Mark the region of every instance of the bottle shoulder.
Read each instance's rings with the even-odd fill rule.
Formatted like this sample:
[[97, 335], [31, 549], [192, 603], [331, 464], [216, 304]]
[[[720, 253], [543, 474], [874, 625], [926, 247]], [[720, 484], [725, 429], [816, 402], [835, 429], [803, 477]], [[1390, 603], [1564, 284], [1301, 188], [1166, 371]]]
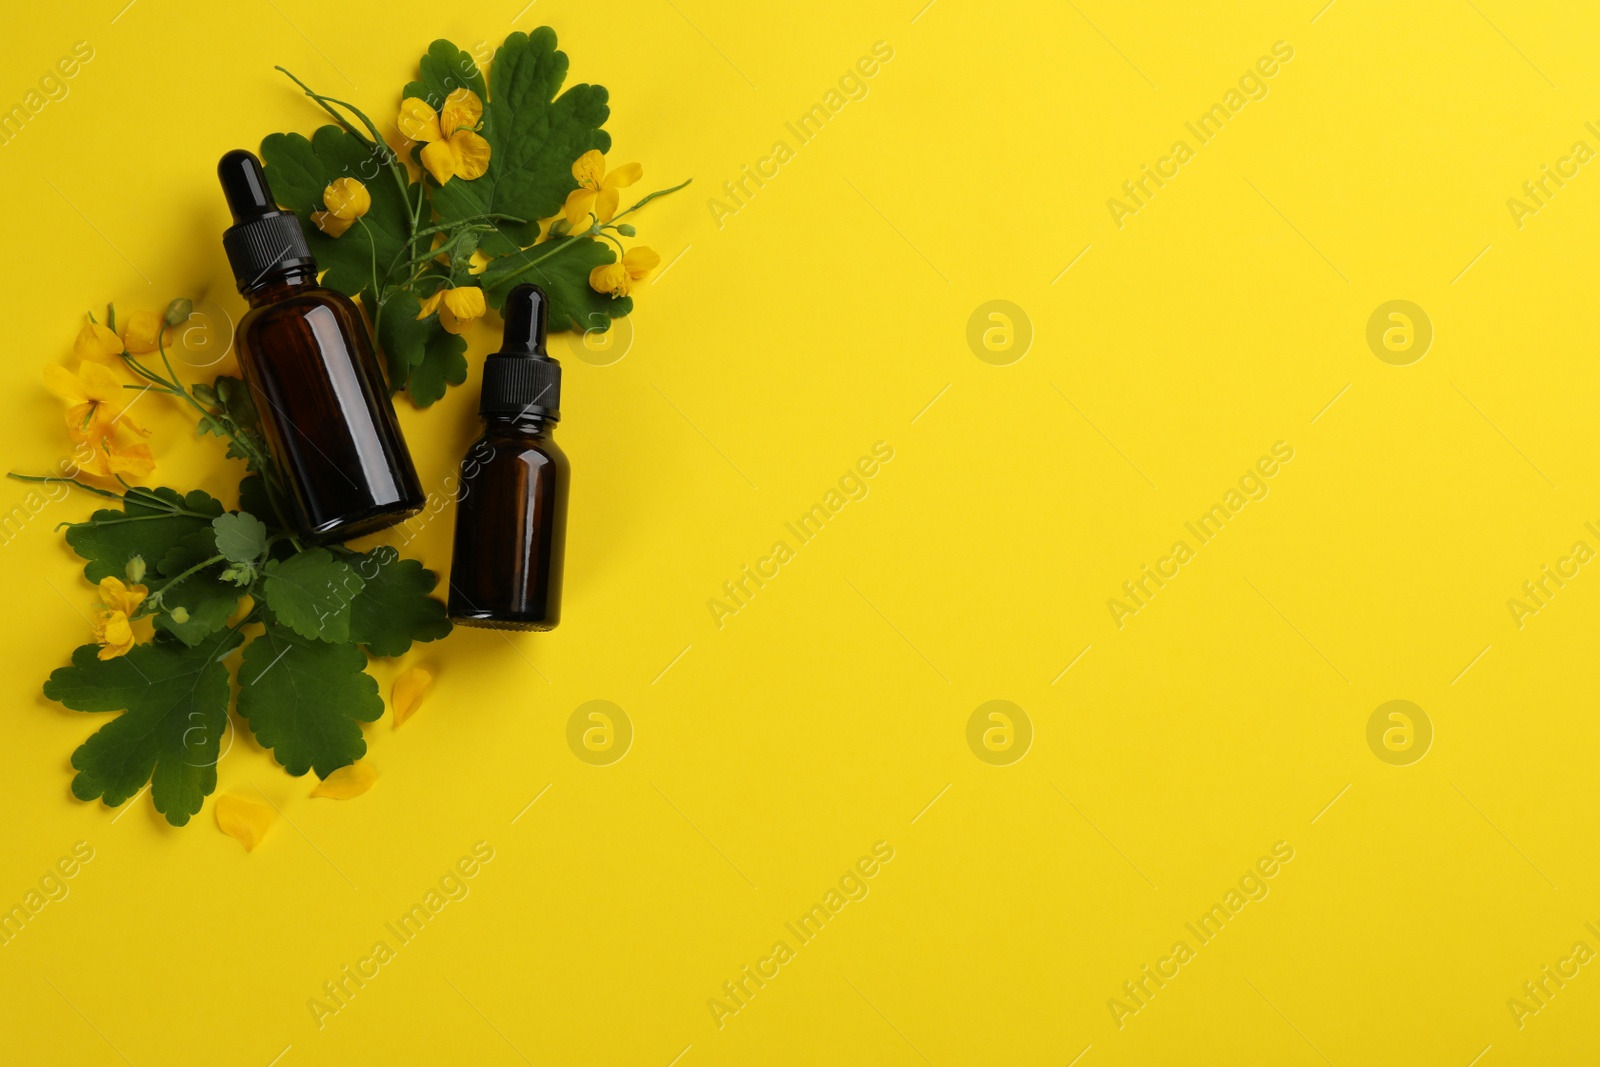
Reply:
[[340, 291], [320, 286], [291, 288], [280, 295], [269, 294], [251, 305], [239, 323], [238, 331], [243, 334], [253, 327], [289, 319], [303, 319], [318, 309], [331, 309], [346, 325], [355, 321], [359, 312], [352, 300]]
[[563, 473], [568, 467], [568, 460], [564, 452], [547, 431], [540, 434], [490, 427], [468, 448], [462, 465], [469, 470], [474, 466], [487, 467], [514, 464], [530, 467], [552, 466]]

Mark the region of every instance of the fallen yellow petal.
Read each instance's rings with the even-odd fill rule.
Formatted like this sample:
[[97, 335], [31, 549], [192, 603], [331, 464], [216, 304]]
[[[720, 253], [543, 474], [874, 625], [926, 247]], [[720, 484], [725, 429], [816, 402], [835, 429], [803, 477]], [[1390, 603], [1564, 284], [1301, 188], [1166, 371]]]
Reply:
[[357, 797], [368, 791], [377, 779], [377, 773], [364, 760], [337, 769], [324, 778], [311, 793], [311, 797], [323, 797], [342, 800]]
[[215, 814], [218, 827], [225, 833], [239, 841], [247, 851], [252, 851], [262, 839], [276, 817], [276, 813], [270, 806], [232, 795], [221, 795], [216, 802]]
[[424, 668], [414, 667], [404, 672], [396, 678], [392, 688], [391, 701], [395, 727], [398, 728], [416, 712], [425, 698], [434, 680], [434, 676]]

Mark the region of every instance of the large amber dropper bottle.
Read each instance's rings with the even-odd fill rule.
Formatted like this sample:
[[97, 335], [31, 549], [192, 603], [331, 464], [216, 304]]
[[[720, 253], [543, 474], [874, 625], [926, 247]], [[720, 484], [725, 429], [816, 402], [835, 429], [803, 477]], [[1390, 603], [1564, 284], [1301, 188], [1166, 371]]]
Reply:
[[235, 223], [222, 238], [239, 290], [251, 305], [237, 329], [238, 360], [288, 496], [288, 520], [301, 538], [316, 542], [342, 541], [391, 525], [419, 511], [426, 500], [397, 421], [384, 378], [358, 310], [345, 295], [317, 284], [318, 269], [295, 215], [277, 208], [257, 157], [237, 149], [224, 155], [217, 170]]

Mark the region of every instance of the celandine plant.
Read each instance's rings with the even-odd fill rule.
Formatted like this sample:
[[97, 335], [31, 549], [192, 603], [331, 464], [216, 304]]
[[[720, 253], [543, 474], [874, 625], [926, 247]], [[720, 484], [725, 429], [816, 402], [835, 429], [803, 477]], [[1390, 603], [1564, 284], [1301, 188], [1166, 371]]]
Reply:
[[[400, 656], [416, 642], [443, 638], [451, 629], [443, 604], [431, 595], [437, 576], [386, 546], [365, 552], [302, 544], [281, 507], [285, 496], [244, 383], [228, 375], [185, 387], [167, 354], [167, 333], [190, 317], [190, 301], [176, 300], [163, 318], [136, 312], [118, 335], [111, 307], [104, 324], [91, 320], [78, 337], [78, 373], [48, 367], [45, 381], [67, 401], [66, 423], [76, 452], [59, 477], [11, 477], [73, 486], [116, 503], [82, 521], [65, 523], [67, 544], [86, 561], [84, 575], [100, 592], [91, 620], [94, 642], [76, 648], [70, 665], [52, 672], [43, 693], [74, 711], [125, 713], [105, 724], [72, 754], [74, 796], [118, 806], [150, 783], [155, 806], [174, 826], [186, 823], [215, 788], [234, 676], [238, 683], [237, 710], [257, 739], [294, 776], [314, 770], [321, 779], [359, 760], [367, 749], [358, 723], [374, 721], [385, 711], [377, 682], [366, 671], [369, 656]], [[127, 481], [154, 471], [154, 455], [122, 403], [131, 388], [169, 396], [195, 410], [198, 434], [226, 439], [228, 456], [246, 461], [235, 511], [203, 491], [140, 487]], [[224, 662], [243, 646], [235, 672]], [[97, 486], [86, 479], [109, 479], [119, 490]], [[118, 363], [135, 381], [115, 373]]]
[[610, 149], [608, 93], [601, 85], [576, 84], [559, 94], [569, 63], [548, 26], [530, 34], [512, 33], [494, 55], [487, 81], [471, 55], [447, 40], [435, 40], [419, 63], [420, 79], [405, 85], [391, 140], [356, 106], [317, 92], [284, 70], [338, 125], [320, 127], [309, 140], [298, 133], [274, 134], [263, 140], [260, 154], [278, 202], [299, 217], [326, 284], [360, 301], [388, 363], [392, 388], [406, 388], [415, 404], [426, 407], [466, 377], [464, 328], [521, 282], [535, 282], [550, 296], [549, 329], [603, 331], [632, 310], [631, 288], [659, 264], [659, 255], [644, 246], [625, 247], [621, 239], [636, 237], [634, 225], [620, 221], [653, 199], [688, 185], [653, 192], [619, 212], [621, 191], [643, 178], [637, 162], [607, 170], [603, 154]]
[[[64, 523], [66, 543], [85, 561], [84, 576], [99, 589], [88, 642], [45, 682], [44, 694], [75, 711], [123, 713], [100, 727], [72, 756], [74, 796], [117, 806], [150, 784], [154, 806], [174, 825], [184, 825], [214, 790], [236, 681], [238, 714], [290, 775], [318, 774], [318, 796], [356, 796], [372, 782], [360, 723], [377, 720], [385, 709], [367, 657], [394, 657], [451, 632], [434, 573], [386, 546], [369, 551], [302, 543], [287, 518], [284, 489], [244, 381], [227, 375], [194, 385], [180, 381], [168, 352], [171, 332], [191, 319], [191, 301], [179, 298], [164, 312], [88, 318], [74, 345], [77, 368], [47, 367], [45, 384], [64, 399], [73, 458], [48, 477], [12, 474], [22, 480], [72, 486], [112, 502], [81, 521]], [[632, 309], [631, 288], [660, 262], [648, 248], [623, 246], [636, 230], [621, 220], [670, 188], [619, 211], [621, 191], [642, 178], [639, 164], [606, 169], [608, 95], [602, 86], [576, 85], [557, 96], [569, 66], [550, 28], [510, 35], [495, 55], [487, 81], [469, 54], [438, 40], [420, 61], [420, 78], [404, 87], [391, 145], [361, 110], [295, 82], [338, 122], [312, 134], [272, 134], [261, 144], [273, 191], [300, 220], [326, 284], [360, 301], [388, 364], [391, 386], [425, 407], [466, 376], [464, 328], [521, 282], [536, 281], [550, 297], [550, 329], [602, 330]], [[128, 416], [129, 397], [164, 394], [195, 412], [198, 436], [215, 435], [245, 467], [234, 510], [204, 491], [135, 485], [156, 469], [148, 434]], [[222, 797], [218, 825], [252, 848], [265, 826], [249, 801]], [[396, 725], [413, 711], [432, 678], [416, 667], [395, 681]]]

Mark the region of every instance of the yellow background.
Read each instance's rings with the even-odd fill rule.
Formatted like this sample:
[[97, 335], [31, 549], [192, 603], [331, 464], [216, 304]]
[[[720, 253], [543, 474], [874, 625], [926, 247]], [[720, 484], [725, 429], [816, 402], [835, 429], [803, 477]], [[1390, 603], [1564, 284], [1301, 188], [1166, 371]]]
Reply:
[[[70, 752], [103, 721], [43, 701], [39, 684], [86, 636], [92, 592], [52, 525], [88, 515], [89, 497], [51, 505], [1, 549], [6, 673], [0, 905], [16, 904], [78, 840], [95, 856], [0, 954], [0, 1059], [91, 1064], [536, 1063], [986, 1063], [1569, 1064], [1600, 1054], [1600, 969], [1591, 962], [1519, 1030], [1506, 1003], [1600, 924], [1594, 700], [1600, 579], [1591, 563], [1519, 630], [1505, 602], [1600, 524], [1593, 310], [1600, 179], [1592, 162], [1519, 229], [1505, 203], [1600, 121], [1600, 18], [1589, 5], [1469, 0], [1111, 4], [568, 2], [231, 5], [112, 0], [19, 8], [0, 41], [0, 102], [9, 107], [81, 39], [95, 56], [0, 154], [7, 324], [0, 407], [7, 468], [44, 471], [68, 450], [41, 367], [66, 362], [85, 308], [158, 309], [183, 294], [242, 311], [219, 247], [226, 216], [212, 168], [223, 150], [322, 122], [274, 63], [386, 120], [430, 39], [498, 43], [509, 30], [553, 24], [578, 80], [611, 89], [613, 162], [642, 161], [648, 189], [695, 179], [637, 219], [667, 270], [639, 291], [631, 350], [601, 367], [567, 350], [562, 442], [574, 472], [564, 623], [547, 636], [461, 630], [373, 673], [421, 663], [439, 674], [431, 699], [402, 730], [387, 717], [365, 730], [379, 783], [355, 802], [318, 801], [242, 734], [221, 764], [219, 792], [271, 800], [284, 814], [253, 855], [215, 829], [214, 797], [186, 829], [168, 828], [143, 795], [117, 813], [70, 797]], [[1269, 487], [1120, 630], [1105, 605], [1279, 440], [1296, 450]], [[706, 605], [879, 440], [895, 455], [831, 524], [720, 630]], [[480, 840], [495, 859], [320, 1030], [307, 1005]], [[425, 483], [436, 491], [474, 435], [479, 361], [496, 339], [488, 321], [472, 334], [473, 376], [433, 410], [400, 413]], [[203, 487], [235, 503], [216, 445], [152, 399], [159, 484]], [[1391, 367], [1366, 346], [1367, 317], [1392, 298], [1424, 307], [1436, 337], [1419, 363]], [[1420, 763], [1391, 767], [1367, 747], [1367, 718], [1391, 698], [1423, 707], [1436, 735]], [[566, 744], [568, 716], [594, 698], [625, 708], [636, 737], [620, 763], [588, 766]], [[1035, 737], [1020, 762], [993, 767], [967, 747], [968, 717], [993, 698], [1024, 708]], [[968, 317], [995, 298], [1021, 306], [1035, 334], [1023, 359], [994, 367], [967, 347]], [[1295, 856], [1209, 946], [1184, 930], [1280, 840]], [[1281, 39], [1295, 55], [1209, 145], [1183, 130]], [[784, 930], [880, 840], [895, 856], [808, 946]], [[881, 40], [895, 55], [808, 145], [785, 130]], [[1120, 230], [1105, 202], [1182, 137], [1197, 156]], [[783, 938], [797, 956], [720, 1030], [706, 1002]], [[1197, 956], [1119, 1030], [1106, 1003], [1183, 938]], [[796, 158], [720, 227], [707, 200], [782, 139]], [[443, 573], [451, 544], [445, 515], [406, 549]], [[3, 482], [6, 511], [28, 490]]]

